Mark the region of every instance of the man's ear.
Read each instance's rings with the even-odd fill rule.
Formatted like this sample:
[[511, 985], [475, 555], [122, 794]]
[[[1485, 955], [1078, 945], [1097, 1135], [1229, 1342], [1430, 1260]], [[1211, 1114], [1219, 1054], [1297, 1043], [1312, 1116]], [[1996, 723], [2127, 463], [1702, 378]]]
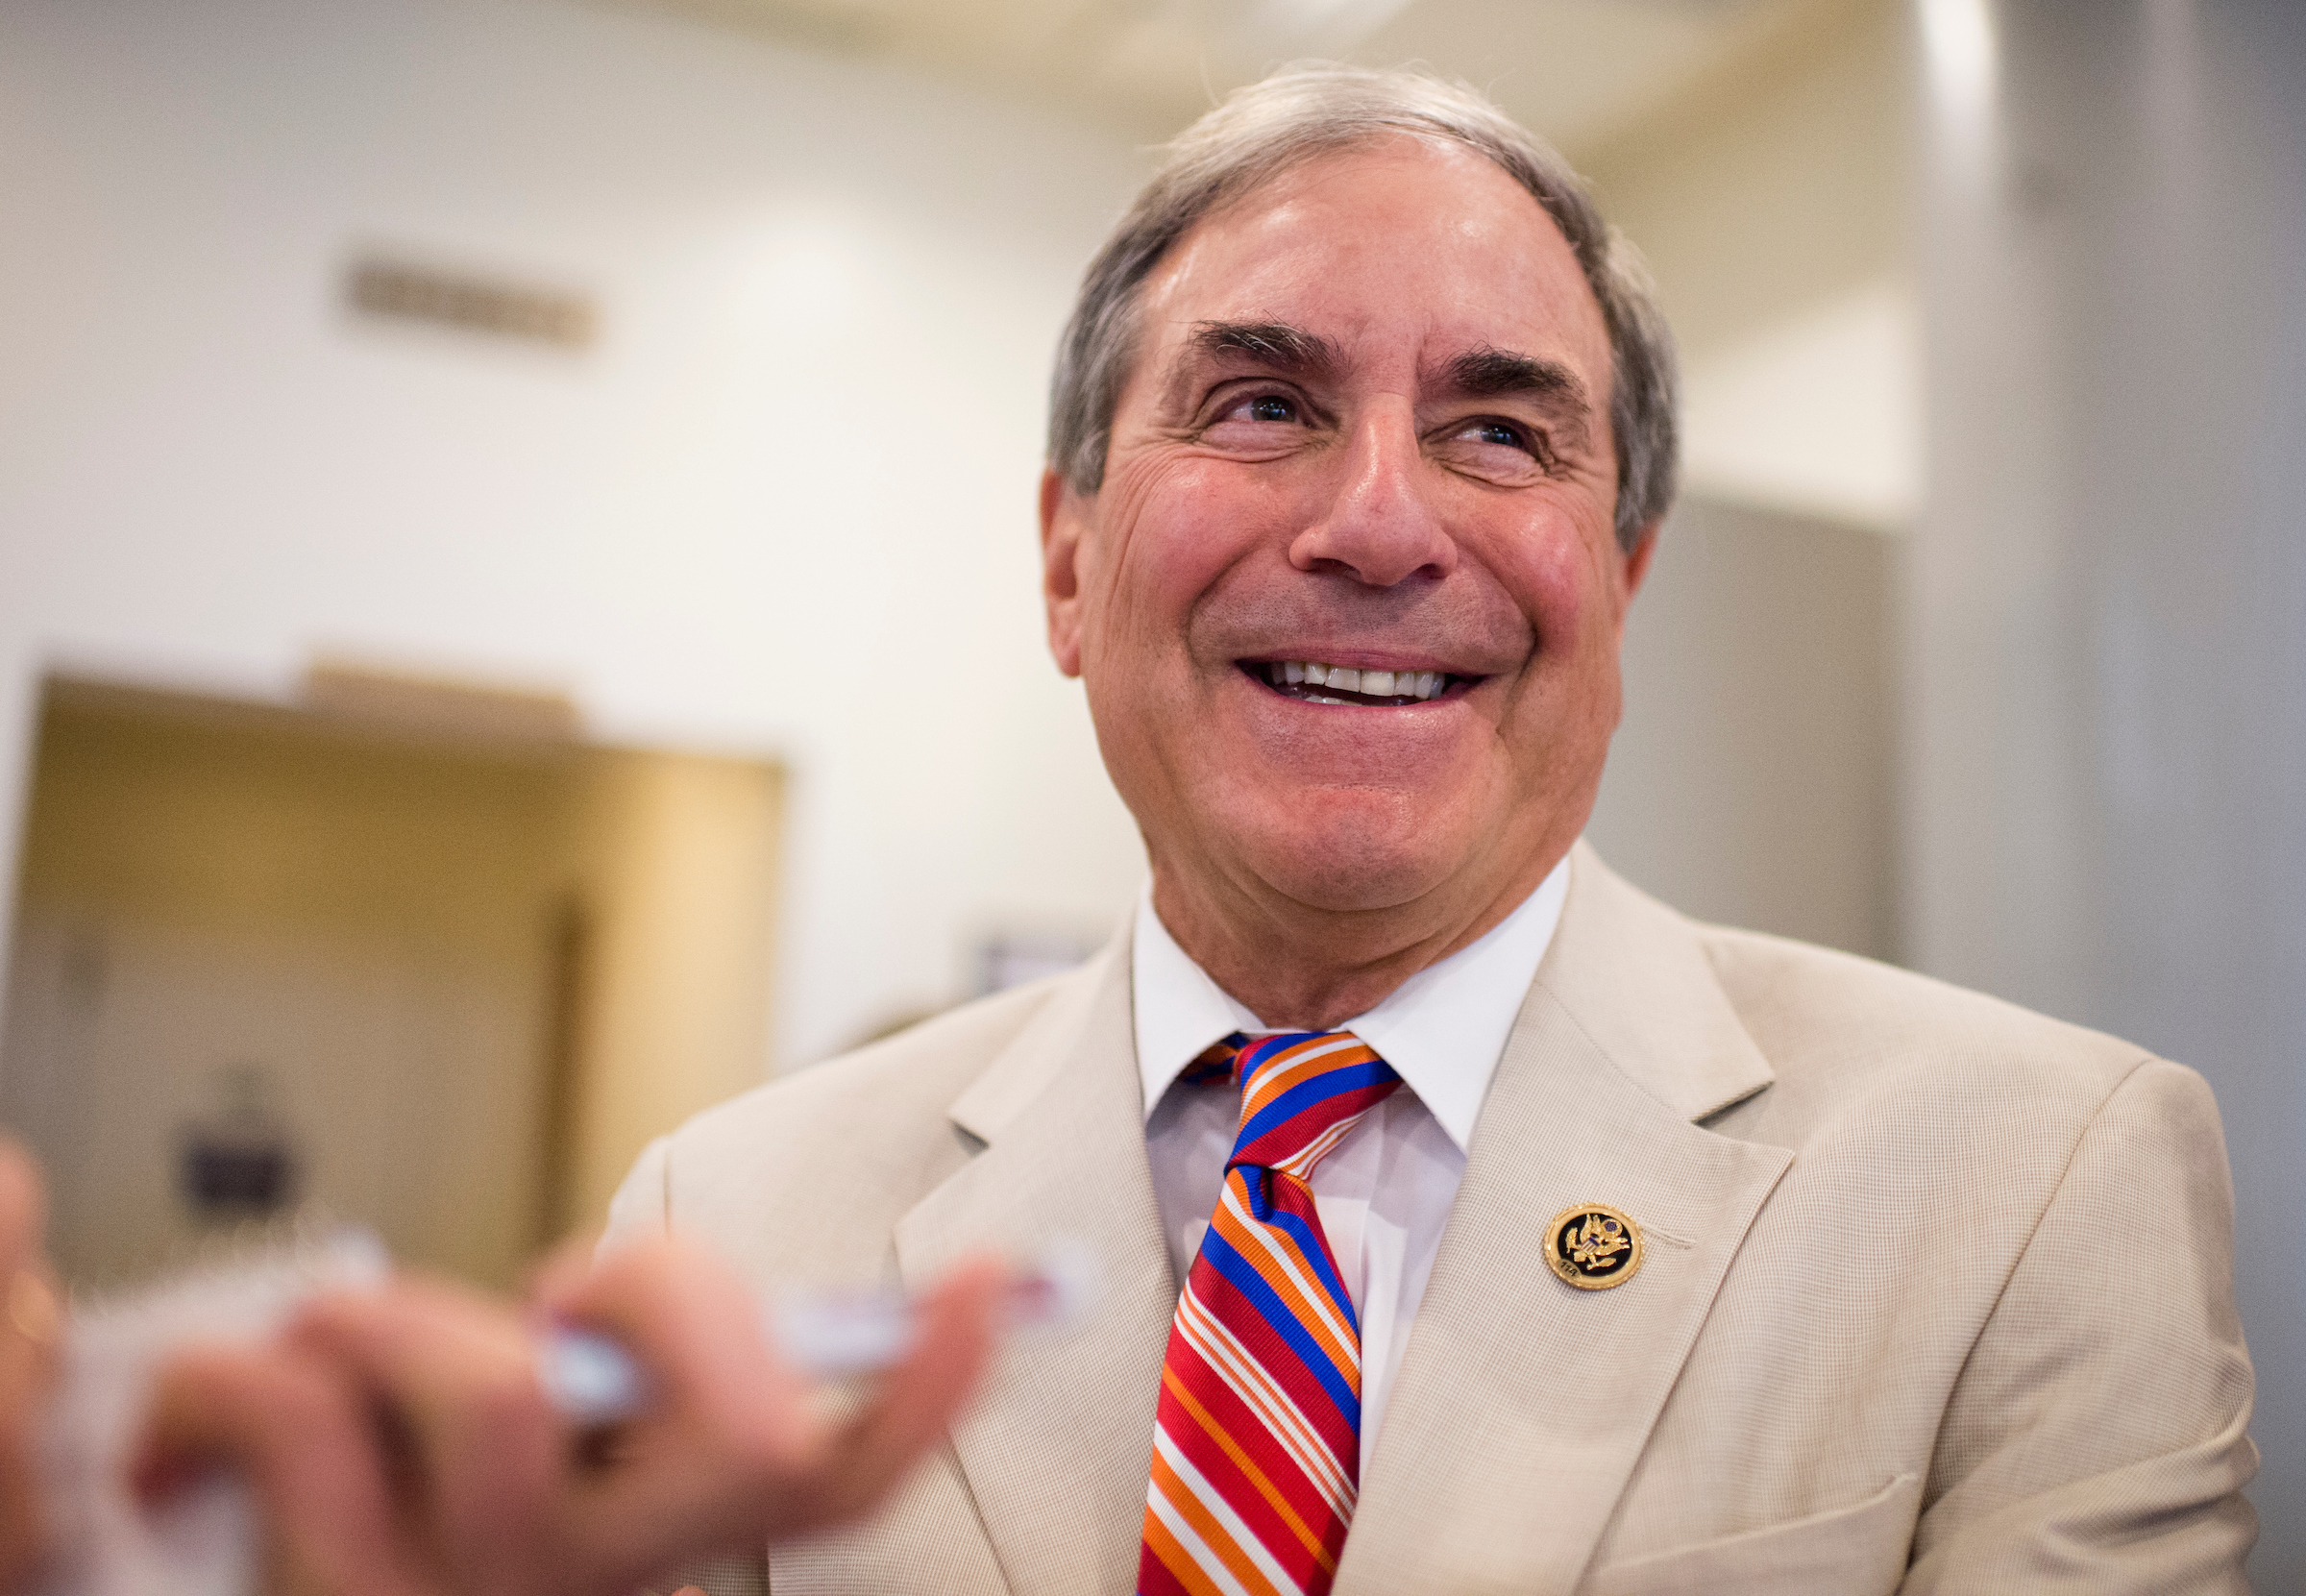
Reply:
[[1049, 647], [1063, 675], [1078, 677], [1081, 666], [1081, 577], [1078, 561], [1089, 503], [1069, 487], [1063, 476], [1053, 469], [1044, 469], [1040, 488], [1039, 512], [1043, 567], [1043, 592]]
[[1626, 556], [1626, 596], [1629, 602], [1636, 595], [1644, 581], [1658, 541], [1660, 522], [1654, 521], [1643, 528], [1633, 549]]

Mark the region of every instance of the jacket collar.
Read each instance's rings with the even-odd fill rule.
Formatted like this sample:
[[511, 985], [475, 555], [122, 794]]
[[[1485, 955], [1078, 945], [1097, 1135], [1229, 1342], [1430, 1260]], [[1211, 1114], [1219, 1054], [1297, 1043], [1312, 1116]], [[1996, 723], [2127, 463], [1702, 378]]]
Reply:
[[[1738, 1021], [1689, 922], [1627, 886], [1580, 844], [1560, 929], [1524, 1005], [1495, 1079], [1370, 1463], [1336, 1587], [1337, 1593], [1572, 1588], [1582, 1575], [1747, 1231], [1793, 1155], [1711, 1134], [1693, 1122], [1771, 1084], [1771, 1068]], [[1548, 1272], [1539, 1254], [1556, 1215], [1583, 1203], [1605, 1203], [1632, 1216], [1645, 1239], [1640, 1272], [1609, 1290], [1576, 1290]]]
[[1013, 1593], [1062, 1596], [1134, 1588], [1159, 1381], [1176, 1295], [1147, 1163], [1131, 1024], [1127, 933], [1088, 967], [1060, 982], [1040, 1013], [954, 1102], [950, 1117], [984, 1149], [900, 1219], [895, 1232], [899, 1267], [907, 1282], [920, 1285], [973, 1251], [1027, 1257], [1054, 1245], [1078, 1246], [1093, 1259], [1100, 1278], [1099, 1302], [1088, 1325], [1061, 1340], [1010, 1347], [997, 1362], [974, 1406], [951, 1433], [954, 1453]]
[[[1373, 1455], [1337, 1585], [1337, 1594], [1573, 1587], [1589, 1559], [1744, 1235], [1793, 1155], [1710, 1134], [1695, 1122], [1770, 1085], [1771, 1068], [1737, 1019], [1690, 923], [1625, 884], [1579, 844], [1559, 928], [1518, 1016], [1474, 1133], [1467, 1166]], [[1133, 1589], [1154, 1413], [1175, 1293], [1145, 1154], [1125, 931], [1094, 962], [1058, 983], [1040, 1012], [951, 1105], [952, 1121], [983, 1150], [904, 1216], [895, 1230], [899, 1267], [917, 1285], [973, 1250], [1024, 1254], [1063, 1240], [1086, 1246], [1102, 1270], [1102, 1311], [1074, 1337], [1007, 1351], [952, 1439], [956, 1457], [1013, 1592]], [[1583, 1201], [1625, 1210], [1644, 1230], [1640, 1274], [1612, 1290], [1576, 1291], [1546, 1271], [1536, 1250], [1555, 1215]]]

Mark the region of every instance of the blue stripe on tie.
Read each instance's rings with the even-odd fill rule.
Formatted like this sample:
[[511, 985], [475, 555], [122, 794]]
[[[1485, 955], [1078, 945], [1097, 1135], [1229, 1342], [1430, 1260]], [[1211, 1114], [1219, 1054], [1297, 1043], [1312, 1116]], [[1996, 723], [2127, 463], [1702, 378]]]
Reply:
[[1236, 1150], [1250, 1145], [1282, 1123], [1334, 1096], [1353, 1090], [1377, 1086], [1398, 1080], [1397, 1072], [1380, 1060], [1343, 1067], [1321, 1073], [1283, 1093], [1255, 1115], [1237, 1135]]
[[1353, 1329], [1358, 1343], [1360, 1334], [1357, 1313], [1340, 1279], [1336, 1273], [1323, 1239], [1318, 1237], [1302, 1216], [1285, 1210], [1273, 1209], [1269, 1216], [1260, 1215], [1273, 1228], [1285, 1231], [1291, 1237], [1333, 1306]]
[[1202, 1255], [1219, 1274], [1240, 1293], [1299, 1358], [1302, 1363], [1314, 1375], [1358, 1436], [1361, 1413], [1359, 1398], [1323, 1348], [1248, 1260], [1244, 1258], [1213, 1227], [1204, 1238]]

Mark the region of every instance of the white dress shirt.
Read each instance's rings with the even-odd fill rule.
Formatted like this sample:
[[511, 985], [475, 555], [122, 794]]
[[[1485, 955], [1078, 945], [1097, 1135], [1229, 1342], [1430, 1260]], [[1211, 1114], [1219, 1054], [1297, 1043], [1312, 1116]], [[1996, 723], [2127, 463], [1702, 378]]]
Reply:
[[[1466, 1148], [1507, 1039], [1559, 919], [1568, 882], [1566, 857], [1519, 907], [1476, 942], [1410, 978], [1375, 1007], [1341, 1024], [1381, 1054], [1404, 1081], [1316, 1166], [1311, 1179], [1317, 1214], [1360, 1319], [1362, 1360], [1361, 1459], [1364, 1470], [1464, 1166]], [[1176, 1078], [1192, 1060], [1227, 1034], [1271, 1030], [1186, 955], [1153, 910], [1149, 888], [1138, 907], [1133, 942], [1134, 1030], [1146, 1111], [1147, 1152], [1169, 1251], [1180, 1283], [1189, 1271], [1218, 1198], [1238, 1126], [1239, 1094], [1220, 1084], [1181, 1085]]]

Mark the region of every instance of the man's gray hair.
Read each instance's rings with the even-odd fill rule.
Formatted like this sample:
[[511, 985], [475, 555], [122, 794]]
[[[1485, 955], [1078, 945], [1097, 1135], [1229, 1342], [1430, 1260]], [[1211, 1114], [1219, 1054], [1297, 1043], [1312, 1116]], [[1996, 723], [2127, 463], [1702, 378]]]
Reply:
[[1569, 242], [1601, 308], [1613, 356], [1611, 420], [1617, 458], [1616, 536], [1626, 550], [1671, 506], [1677, 475], [1676, 362], [1672, 339], [1646, 268], [1632, 246], [1603, 219], [1583, 182], [1558, 154], [1468, 86], [1410, 70], [1380, 71], [1324, 62], [1294, 64], [1234, 93], [1167, 146], [1167, 158], [1092, 263], [1061, 344], [1052, 387], [1047, 461], [1078, 494], [1094, 494], [1104, 479], [1114, 411], [1137, 354], [1137, 312], [1142, 285], [1171, 247], [1199, 220], [1308, 160], [1400, 134], [1467, 146], [1504, 169], [1540, 204]]

